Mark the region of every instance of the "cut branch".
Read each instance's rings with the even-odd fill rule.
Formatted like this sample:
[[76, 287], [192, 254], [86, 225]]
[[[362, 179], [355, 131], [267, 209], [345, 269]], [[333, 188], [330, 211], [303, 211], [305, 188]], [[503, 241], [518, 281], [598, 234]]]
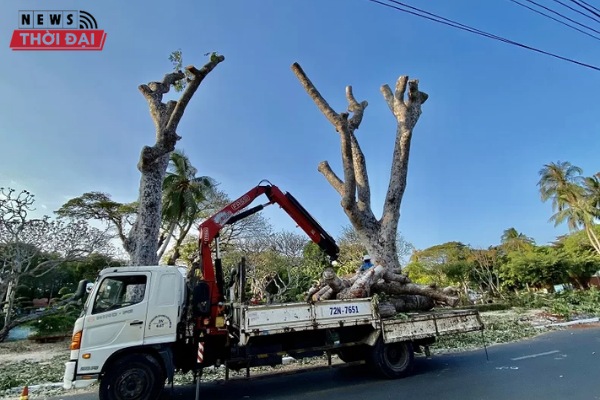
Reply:
[[319, 164], [318, 169], [319, 172], [324, 175], [329, 184], [342, 196], [344, 192], [344, 184], [340, 178], [333, 171], [327, 161], [324, 161]]
[[327, 102], [313, 84], [307, 76], [301, 67], [297, 62], [292, 65], [292, 70], [308, 94], [312, 99], [323, 114], [333, 125], [337, 127], [341, 121], [340, 117]]
[[193, 79], [189, 83], [180, 99], [177, 103], [168, 121], [167, 130], [175, 130], [179, 123], [189, 102], [204, 79], [215, 67], [225, 59], [223, 55], [218, 55], [210, 58], [212, 59], [199, 70], [193, 66], [186, 67], [186, 70], [190, 72], [193, 76]]
[[403, 284], [396, 282], [379, 282], [374, 284], [372, 288], [374, 291], [394, 295], [420, 295], [432, 298], [432, 299], [446, 304], [452, 307], [456, 306], [459, 299], [456, 297], [449, 296], [429, 286], [424, 286], [411, 283]]

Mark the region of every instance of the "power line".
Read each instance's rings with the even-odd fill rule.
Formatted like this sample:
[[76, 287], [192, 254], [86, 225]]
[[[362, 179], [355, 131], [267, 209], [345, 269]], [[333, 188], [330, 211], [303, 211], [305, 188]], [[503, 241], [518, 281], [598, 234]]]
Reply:
[[600, 9], [599, 9], [596, 7], [588, 3], [583, 0], [578, 0], [582, 3], [586, 5], [599, 12], [600, 12]]
[[552, 0], [555, 2], [562, 5], [567, 8], [588, 18], [595, 22], [600, 23], [600, 21], [597, 19], [573, 7], [567, 4], [566, 4], [559, 0]]
[[430, 20], [436, 22], [485, 37], [496, 40], [542, 54], [578, 65], [598, 71], [600, 71], [600, 67], [575, 60], [549, 52], [542, 50], [492, 34], [460, 23], [437, 15], [394, 0], [388, 0], [388, 1], [418, 12], [412, 11], [377, 0], [366, 0], [368, 1], [406, 13]]
[[600, 37], [593, 35], [567, 23], [533, 8], [526, 5], [515, 0], [508, 0], [510, 1], [521, 6], [530, 10], [543, 16], [551, 19], [559, 23], [577, 31], [593, 38], [600, 41]]
[[574, 0], [569, 0], [572, 2], [578, 5], [582, 8], [590, 12], [595, 15], [595, 16], [600, 17], [600, 13], [597, 12], [595, 7], [591, 6], [586, 3], [582, 1]]
[[578, 25], [595, 32], [600, 33], [598, 30], [591, 28], [586, 25], [580, 23], [570, 18], [565, 16], [558, 12], [536, 2], [532, 0], [524, 0], [526, 1], [537, 6], [555, 14], [560, 16], [565, 19]]

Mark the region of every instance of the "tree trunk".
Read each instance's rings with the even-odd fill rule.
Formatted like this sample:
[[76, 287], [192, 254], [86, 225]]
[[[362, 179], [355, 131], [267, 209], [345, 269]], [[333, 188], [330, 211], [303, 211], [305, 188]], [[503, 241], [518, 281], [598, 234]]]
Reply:
[[439, 290], [433, 286], [419, 285], [413, 283], [405, 276], [378, 265], [364, 272], [359, 272], [350, 278], [341, 279], [337, 276], [332, 268], [328, 268], [324, 271], [322, 280], [318, 285], [311, 287], [305, 297], [306, 301], [316, 302], [333, 298], [342, 299], [351, 299], [368, 297], [375, 293], [384, 293], [396, 299], [392, 301], [398, 312], [428, 310], [434, 306], [434, 300], [453, 307], [457, 305], [459, 299], [452, 293]]
[[163, 241], [161, 246], [160, 241], [159, 242], [159, 247], [158, 258], [159, 262], [160, 260], [163, 256], [169, 243], [174, 231], [176, 227], [176, 223], [175, 222], [171, 222]]
[[131, 256], [133, 265], [157, 265], [159, 261], [157, 250], [161, 221], [162, 195], [162, 184], [166, 171], [169, 159], [169, 153], [157, 158], [146, 168], [142, 168], [142, 174], [140, 182], [139, 199], [139, 203], [137, 217], [134, 227], [130, 233], [129, 240], [135, 244]]
[[389, 298], [387, 301], [380, 302], [378, 306], [380, 316], [384, 318], [393, 316], [398, 313], [424, 311], [429, 311], [435, 306], [434, 301], [429, 297], [418, 295], [406, 295]]
[[14, 301], [16, 294], [16, 289], [18, 285], [19, 275], [15, 275], [13, 279], [9, 282], [6, 297], [4, 310], [5, 314], [4, 319], [4, 327], [10, 326], [12, 319], [12, 312], [14, 305]]
[[457, 297], [449, 296], [438, 290], [429, 286], [419, 285], [413, 283], [401, 284], [397, 282], [383, 282], [381, 283], [377, 283], [373, 285], [373, 290], [389, 294], [398, 295], [419, 295], [429, 297], [435, 300], [446, 304], [452, 307], [456, 306], [459, 300]]
[[194, 223], [193, 221], [187, 223], [187, 225], [183, 229], [180, 225], [180, 230], [179, 235], [173, 248], [173, 254], [169, 258], [166, 265], [176, 265], [176, 261], [180, 258], [180, 250], [182, 245], [190, 230]]
[[156, 143], [152, 146], [146, 146], [142, 149], [137, 169], [141, 172], [137, 217], [124, 246], [131, 258], [131, 265], [158, 265], [158, 258], [157, 251], [161, 220], [162, 194], [162, 185], [167, 168], [170, 154], [175, 148], [176, 143], [181, 138], [176, 131], [187, 106], [203, 80], [218, 64], [224, 60], [223, 56], [212, 54], [209, 62], [200, 69], [190, 66], [186, 68], [192, 77], [178, 101], [170, 101], [163, 103], [163, 95], [169, 92], [172, 85], [187, 77], [182, 71], [166, 74], [161, 82], [151, 82], [146, 85], [140, 85], [139, 89], [148, 102], [150, 113], [156, 129]]

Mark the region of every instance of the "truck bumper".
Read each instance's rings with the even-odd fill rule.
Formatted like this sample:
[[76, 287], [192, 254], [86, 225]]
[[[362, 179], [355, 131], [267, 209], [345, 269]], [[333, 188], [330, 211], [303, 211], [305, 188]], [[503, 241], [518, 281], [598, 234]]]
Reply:
[[65, 371], [63, 379], [63, 389], [70, 389], [74, 388], [76, 389], [88, 387], [98, 381], [97, 376], [92, 375], [88, 375], [83, 379], [77, 380], [75, 374], [77, 362], [75, 361], [70, 361], [65, 363]]

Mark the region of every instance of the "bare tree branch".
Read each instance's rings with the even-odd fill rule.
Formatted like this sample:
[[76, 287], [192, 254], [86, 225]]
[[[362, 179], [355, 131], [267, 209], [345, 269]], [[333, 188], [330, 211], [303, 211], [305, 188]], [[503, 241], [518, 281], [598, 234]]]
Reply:
[[324, 176], [333, 188], [342, 196], [344, 192], [344, 184], [340, 178], [334, 173], [327, 161], [324, 161], [319, 164], [318, 169], [319, 172], [324, 175]]
[[[400, 76], [397, 81], [394, 96], [390, 99], [391, 91], [387, 85], [382, 86], [381, 91], [397, 122], [396, 140], [393, 154], [390, 178], [381, 220], [383, 226], [388, 230], [387, 235], [395, 235], [400, 214], [401, 203], [406, 186], [411, 141], [413, 129], [416, 124], [421, 113], [421, 103], [428, 98], [426, 94], [419, 92], [417, 80], [408, 81], [408, 76]], [[404, 95], [408, 84], [409, 90], [409, 97], [407, 102], [404, 101]]]
[[298, 63], [294, 63], [292, 66], [292, 70], [308, 94], [313, 100], [319, 109], [330, 122], [337, 129], [342, 121], [341, 121], [340, 117], [331, 107], [312, 83]]
[[356, 138], [354, 131], [359, 128], [361, 122], [363, 117], [365, 108], [368, 106], [368, 102], [364, 101], [360, 103], [357, 102], [353, 94], [352, 86], [346, 86], [346, 97], [349, 105], [348, 110], [354, 114], [350, 119], [349, 123], [350, 131], [350, 138], [352, 149], [352, 157], [357, 188], [357, 194], [358, 200], [357, 204], [358, 208], [361, 212], [371, 213], [370, 188], [366, 165], [366, 161], [364, 155]]
[[210, 61], [201, 68], [199, 70], [193, 66], [186, 67], [186, 70], [190, 72], [194, 77], [189, 83], [181, 97], [174, 108], [167, 125], [167, 130], [175, 130], [179, 123], [189, 102], [204, 79], [215, 67], [225, 59], [223, 55], [217, 55], [213, 57], [212, 56]]
[[392, 92], [390, 88], [387, 84], [383, 84], [385, 85], [382, 85], [380, 90], [389, 108], [392, 113], [394, 112], [394, 97]]
[[352, 156], [352, 147], [350, 137], [350, 130], [348, 122], [348, 113], [342, 113], [341, 116], [343, 122], [338, 131], [340, 134], [340, 139], [344, 176], [344, 191], [341, 203], [346, 212], [354, 215], [356, 211], [356, 180], [354, 170], [354, 164]]

